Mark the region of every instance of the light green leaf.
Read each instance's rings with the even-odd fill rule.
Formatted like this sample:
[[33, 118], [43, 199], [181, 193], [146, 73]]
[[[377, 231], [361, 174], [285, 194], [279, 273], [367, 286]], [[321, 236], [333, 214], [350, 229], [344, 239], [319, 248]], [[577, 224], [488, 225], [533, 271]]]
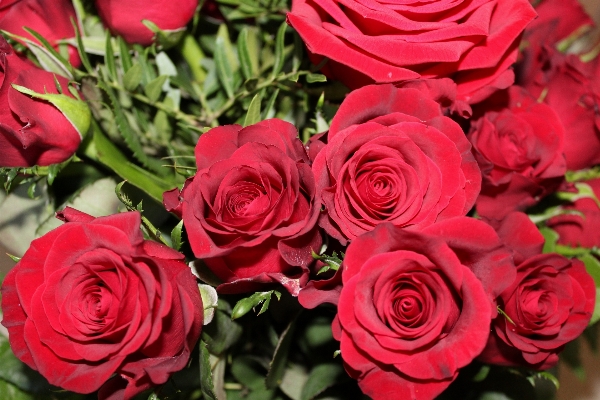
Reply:
[[238, 54], [240, 61], [241, 70], [245, 78], [248, 79], [256, 77], [258, 73], [259, 67], [258, 55], [260, 54], [257, 32], [256, 28], [245, 26], [240, 33], [238, 38], [237, 45]]
[[218, 305], [218, 295], [214, 287], [206, 284], [197, 284], [201, 295], [203, 305], [204, 313], [203, 325], [208, 325], [212, 320], [214, 316], [216, 309]]
[[1, 30], [2, 34], [25, 44], [36, 57], [41, 67], [45, 70], [68, 78], [69, 79], [73, 79], [73, 75], [69, 68], [65, 66], [65, 64], [51, 52], [43, 46], [40, 45], [27, 38], [17, 35], [12, 34], [9, 32]]
[[321, 82], [326, 82], [327, 80], [326, 76], [321, 74], [315, 73], [309, 73], [308, 75], [307, 73], [306, 79], [308, 83]]
[[136, 63], [137, 64], [133, 64], [131, 68], [129, 68], [123, 77], [123, 85], [126, 90], [132, 92], [138, 87], [141, 82], [143, 77], [143, 73], [142, 68], [140, 64]]
[[113, 45], [112, 44], [112, 38], [109, 30], [106, 31], [105, 46], [104, 63], [106, 66], [109, 78], [113, 81], [116, 81], [117, 77], [117, 69], [115, 61]]
[[258, 92], [253, 98], [249, 106], [243, 125], [244, 127], [255, 124], [261, 120], [260, 107], [261, 109], [261, 96]]
[[285, 32], [288, 26], [286, 22], [283, 22], [279, 28], [276, 37], [274, 62], [272, 74], [273, 77], [276, 77], [282, 69], [283, 67], [285, 55], [284, 53], [285, 41]]
[[91, 158], [99, 161], [111, 169], [119, 176], [148, 194], [159, 202], [162, 202], [162, 195], [165, 191], [170, 190], [177, 186], [177, 182], [166, 181], [155, 174], [147, 171], [128, 160], [125, 156], [99, 129], [95, 129], [93, 133], [93, 139], [84, 149], [84, 154]]
[[172, 245], [173, 249], [179, 251], [183, 243], [182, 238], [183, 220], [181, 220], [174, 228], [171, 233], [171, 237]]
[[313, 399], [327, 389], [338, 383], [345, 375], [343, 367], [338, 363], [330, 363], [326, 364], [321, 364], [312, 369], [302, 390], [301, 400], [309, 400]]
[[277, 387], [281, 384], [287, 363], [289, 350], [292, 340], [293, 333], [295, 329], [296, 322], [296, 318], [294, 318], [282, 333], [279, 339], [271, 362], [269, 366], [269, 370], [266, 377], [265, 383], [268, 389], [273, 389]]
[[145, 86], [144, 91], [146, 95], [150, 100], [152, 102], [156, 102], [159, 98], [162, 92], [164, 84], [169, 76], [161, 75], [151, 81]]
[[210, 360], [210, 354], [207, 348], [207, 344], [203, 341], [201, 341], [199, 346], [200, 352], [200, 371], [201, 391], [204, 399], [211, 400], [218, 400], [214, 392], [214, 386], [212, 374], [212, 370]]
[[234, 96], [234, 72], [239, 68], [239, 64], [233, 50], [227, 29], [227, 25], [221, 24], [218, 31], [215, 46], [214, 60], [216, 65], [216, 71], [219, 79], [228, 97], [231, 98]]

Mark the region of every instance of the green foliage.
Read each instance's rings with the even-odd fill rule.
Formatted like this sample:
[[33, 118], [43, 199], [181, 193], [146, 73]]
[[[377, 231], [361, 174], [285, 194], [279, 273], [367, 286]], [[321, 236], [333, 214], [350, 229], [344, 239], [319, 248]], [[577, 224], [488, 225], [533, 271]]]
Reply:
[[258, 314], [259, 315], [263, 313], [268, 309], [272, 295], [275, 294], [275, 295], [279, 301], [281, 298], [281, 293], [275, 290], [264, 292], [259, 292], [255, 293], [249, 297], [243, 299], [237, 302], [233, 310], [231, 315], [232, 319], [236, 319], [241, 317], [248, 313], [252, 309], [258, 306], [262, 303], [262, 306]]

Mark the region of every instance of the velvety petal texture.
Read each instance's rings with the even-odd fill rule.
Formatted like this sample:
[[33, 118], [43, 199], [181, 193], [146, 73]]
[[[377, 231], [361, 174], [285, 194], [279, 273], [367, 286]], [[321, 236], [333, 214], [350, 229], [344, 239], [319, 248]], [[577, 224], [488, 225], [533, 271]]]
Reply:
[[32, 368], [38, 370], [51, 384], [79, 393], [90, 393], [100, 389], [99, 399], [128, 399], [153, 386], [165, 383], [171, 374], [185, 367], [201, 331], [203, 312], [202, 302], [195, 278], [179, 253], [162, 245], [144, 240], [140, 228], [140, 213], [124, 213], [98, 218], [68, 208], [59, 215], [66, 223], [33, 242], [21, 260], [8, 274], [2, 285], [2, 309], [4, 316], [2, 323], [9, 331], [9, 341], [16, 356]]
[[564, 140], [564, 127], [555, 111], [550, 107], [539, 102], [522, 87], [513, 86], [507, 91], [498, 93], [480, 107], [486, 112], [473, 122], [469, 136], [475, 155], [483, 176], [482, 189], [476, 203], [478, 213], [483, 216], [493, 218], [500, 218], [515, 210], [523, 211], [527, 208], [536, 204], [546, 195], [555, 191], [564, 180], [564, 175], [567, 168], [563, 152]]
[[141, 22], [148, 19], [164, 31], [182, 30], [193, 17], [199, 0], [181, 0], [177, 1], [165, 0], [96, 0], [95, 5], [102, 20], [114, 35], [122, 36], [129, 43], [135, 43], [149, 46], [153, 41], [154, 33]]
[[[24, 37], [37, 43], [41, 44], [37, 39], [23, 28], [26, 27], [31, 29], [38, 33], [57, 49], [58, 47], [57, 41], [75, 37], [75, 31], [70, 19], [76, 20], [76, 14], [71, 0], [11, 0], [11, 1], [0, 1], [0, 29], [19, 36]], [[69, 61], [77, 68], [81, 63], [77, 50], [74, 46], [68, 46], [67, 48]]]
[[63, 94], [71, 96], [67, 88], [69, 83], [67, 79], [43, 70], [20, 58], [13, 50], [4, 38], [0, 36], [0, 167], [26, 167], [38, 165], [44, 166], [65, 161], [75, 153], [81, 141], [81, 136], [61, 111], [46, 101], [32, 98], [28, 95], [19, 92], [10, 85], [14, 84], [20, 85], [39, 93], [58, 93], [55, 80], [63, 87]]
[[324, 58], [328, 59], [322, 70], [327, 75], [342, 82], [351, 88], [356, 88], [372, 83], [389, 83], [421, 78], [451, 77], [458, 85], [459, 98], [472, 103], [480, 101], [497, 89], [509, 87], [513, 82], [514, 74], [507, 69], [516, 59], [520, 36], [526, 26], [537, 15], [527, 0], [506, 1], [482, 0], [437, 1], [433, 2], [411, 1], [394, 2], [374, 0], [293, 0], [292, 10], [287, 16], [288, 23], [296, 29], [308, 48], [313, 63], [318, 66]]
[[481, 176], [469, 144], [459, 125], [443, 115], [441, 105], [429, 96], [436, 91], [413, 88], [399, 88], [389, 84], [367, 86], [353, 92], [347, 96], [333, 119], [327, 137], [327, 144], [320, 148], [313, 164], [317, 188], [325, 207], [319, 223], [329, 234], [343, 244], [369, 231], [382, 222], [390, 222], [399, 227], [422, 227], [447, 218], [464, 215], [470, 210], [480, 189]]
[[221, 293], [248, 291], [266, 283], [281, 283], [295, 296], [308, 279], [308, 266], [313, 260], [310, 251], [319, 251], [321, 244], [321, 236], [316, 224], [319, 215], [320, 201], [306, 151], [293, 125], [278, 119], [271, 119], [243, 128], [238, 125], [228, 125], [215, 128], [201, 136], [196, 147], [197, 174], [187, 182], [179, 194], [175, 191], [164, 193], [165, 208], [182, 216], [192, 249], [196, 257], [201, 258], [223, 283], [218, 289]]
[[421, 230], [408, 231], [386, 222], [352, 241], [348, 247], [342, 267], [343, 284], [338, 305], [339, 332], [335, 335], [340, 341], [341, 353], [348, 373], [357, 380], [363, 392], [375, 399], [433, 399], [445, 389], [457, 376], [459, 369], [467, 365], [482, 351], [488, 338], [490, 320], [495, 314], [494, 294], [502, 292], [515, 278], [515, 270], [511, 255], [503, 246], [492, 228], [483, 222], [468, 217], [455, 217]]
[[585, 265], [579, 259], [569, 259], [557, 254], [541, 254], [543, 239], [533, 223], [523, 213], [512, 213], [498, 224], [498, 232], [503, 242], [514, 251], [514, 255], [517, 266], [517, 276], [513, 283], [500, 294], [497, 300], [499, 308], [504, 312], [493, 319], [491, 335], [485, 349], [479, 358], [483, 362], [507, 366], [523, 366], [540, 370], [550, 368], [558, 362], [558, 355], [566, 343], [581, 335], [591, 319], [595, 304], [596, 290], [593, 278], [586, 272]]

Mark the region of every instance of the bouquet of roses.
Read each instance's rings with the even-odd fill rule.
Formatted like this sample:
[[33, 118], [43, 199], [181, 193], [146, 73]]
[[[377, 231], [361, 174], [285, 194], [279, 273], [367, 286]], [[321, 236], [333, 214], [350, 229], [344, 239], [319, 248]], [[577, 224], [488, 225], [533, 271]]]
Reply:
[[593, 325], [600, 317], [596, 294], [600, 284], [600, 60], [595, 24], [576, 0], [484, 0], [394, 1], [379, 0], [94, 0], [0, 0], [0, 178], [5, 190], [0, 199], [0, 239], [14, 261], [1, 282], [0, 398], [21, 399], [293, 399], [550, 399], [559, 383], [554, 373], [562, 351], [576, 368], [576, 339], [585, 336], [594, 344]]

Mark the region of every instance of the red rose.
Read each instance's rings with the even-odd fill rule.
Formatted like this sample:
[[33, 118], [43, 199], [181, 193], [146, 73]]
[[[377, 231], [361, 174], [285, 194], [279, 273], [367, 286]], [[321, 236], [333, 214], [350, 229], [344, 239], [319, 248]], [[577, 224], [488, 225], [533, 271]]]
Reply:
[[163, 31], [171, 31], [184, 29], [193, 16], [199, 0], [182, 0], [178, 1], [166, 0], [155, 0], [151, 1], [141, 0], [96, 0], [95, 4], [99, 14], [105, 25], [110, 29], [113, 34], [121, 36], [129, 43], [136, 43], [148, 46], [153, 42], [154, 33], [140, 21], [148, 20], [154, 23]]
[[[32, 29], [41, 35], [51, 44], [57, 47], [57, 41], [75, 37], [75, 33], [74, 28], [71, 22], [71, 18], [76, 19], [75, 11], [71, 0], [11, 0], [0, 2], [0, 29], [19, 36], [22, 36], [35, 42], [41, 44], [35, 37], [22, 28], [25, 27]], [[68, 49], [70, 61], [76, 67], [80, 65], [80, 59], [76, 48], [70, 45]]]
[[[600, 247], [600, 231], [598, 228], [600, 225], [600, 208], [592, 198], [582, 198], [575, 201], [573, 205], [565, 206], [564, 209], [573, 210], [581, 214], [565, 214], [554, 217], [547, 221], [547, 225], [556, 231], [559, 235], [558, 243], [575, 247], [581, 246], [589, 248]], [[600, 180], [599, 178], [583, 182], [590, 186], [597, 197], [600, 197]]]
[[516, 68], [518, 81], [524, 86], [529, 85], [535, 81], [543, 82], [547, 69], [548, 59], [562, 40], [569, 42], [569, 37], [573, 38], [594, 27], [593, 20], [587, 15], [579, 1], [575, 0], [544, 0], [537, 2], [535, 9], [538, 14], [537, 18], [528, 25], [523, 35], [521, 58]]
[[430, 226], [417, 232], [400, 229], [388, 223], [379, 225], [376, 229], [357, 238], [349, 245], [342, 267], [343, 286], [338, 305], [339, 326], [334, 322], [334, 336], [341, 341], [341, 354], [349, 374], [357, 380], [363, 392], [375, 399], [432, 399], [444, 390], [457, 376], [459, 369], [467, 365], [483, 350], [489, 334], [489, 322], [497, 311], [492, 299], [513, 281], [515, 274], [512, 258], [503, 246], [492, 228], [481, 221], [466, 217], [456, 217]]
[[586, 168], [600, 163], [600, 110], [597, 105], [600, 101], [600, 84], [597, 78], [598, 74], [597, 65], [582, 62], [577, 55], [572, 54], [566, 55], [559, 52], [551, 46], [545, 49], [548, 53], [546, 65], [533, 79], [521, 81], [523, 85], [534, 97], [542, 99], [544, 103], [552, 108], [560, 118], [565, 129], [564, 151], [568, 170], [574, 170]]
[[295, 295], [306, 282], [308, 275], [308, 265], [313, 261], [311, 251], [319, 251], [322, 239], [315, 225], [319, 214], [320, 202], [306, 152], [294, 126], [282, 120], [271, 119], [243, 128], [237, 124], [214, 128], [200, 137], [195, 152], [198, 171], [185, 185], [178, 197], [177, 190], [164, 193], [165, 205], [168, 210], [178, 212], [182, 216], [191, 247], [196, 257], [201, 258], [224, 283], [217, 289], [222, 292], [238, 292], [252, 290], [259, 283], [279, 282]]
[[516, 59], [520, 35], [524, 28], [537, 15], [527, 0], [500, 1], [494, 0], [469, 1], [403, 2], [398, 4], [382, 1], [363, 2], [350, 0], [327, 2], [316, 0], [293, 0], [291, 13], [287, 13], [288, 23], [296, 29], [308, 47], [313, 63], [319, 64], [325, 57], [329, 59], [323, 70], [326, 75], [340, 80], [352, 89], [372, 83], [387, 83], [420, 78], [450, 77], [457, 82], [460, 97], [472, 103], [480, 101], [497, 88], [505, 88], [513, 83], [514, 75], [508, 68]]
[[30, 63], [19, 58], [13, 51], [4, 38], [0, 37], [0, 151], [2, 155], [0, 166], [5, 167], [24, 167], [36, 165], [48, 165], [65, 161], [75, 153], [81, 141], [81, 136], [75, 128], [62, 112], [46, 101], [34, 99], [27, 95], [19, 92], [10, 85], [14, 84], [20, 85], [39, 93], [58, 93], [56, 88], [55, 79], [59, 82], [65, 95], [71, 96], [67, 88], [69, 83], [67, 79], [38, 68]]
[[574, 259], [570, 260], [557, 254], [540, 254], [545, 241], [535, 226], [524, 213], [512, 213], [504, 220], [498, 230], [501, 239], [510, 247], [514, 249], [514, 259], [517, 266], [517, 276], [514, 282], [499, 295], [498, 304], [506, 316], [498, 315], [492, 324], [492, 333], [484, 351], [479, 358], [483, 362], [509, 366], [523, 365], [535, 369], [547, 369], [558, 363], [558, 354], [563, 348], [565, 344], [581, 335], [591, 319], [595, 304], [596, 288], [592, 277], [587, 273], [584, 265], [580, 260]]
[[563, 149], [564, 128], [558, 116], [549, 106], [540, 103], [521, 87], [513, 86], [506, 92], [499, 93], [484, 106], [489, 106], [482, 117], [473, 122], [469, 136], [475, 156], [480, 167], [483, 177], [481, 193], [476, 204], [477, 210], [480, 215], [500, 218], [514, 210], [523, 210], [536, 204], [541, 198], [557, 189], [564, 179], [566, 168]]
[[140, 214], [132, 212], [96, 218], [67, 207], [58, 217], [68, 222], [34, 241], [19, 263], [9, 273], [2, 284], [2, 309], [4, 316], [2, 323], [9, 331], [9, 341], [15, 355], [29, 366], [39, 371], [52, 384], [78, 393], [90, 393], [100, 389], [99, 398], [129, 399], [152, 386], [165, 383], [171, 374], [185, 367], [201, 331], [203, 312], [202, 302], [195, 278], [179, 253], [157, 243], [144, 240], [140, 227]]
[[470, 150], [470, 145], [459, 125], [443, 115], [439, 104], [417, 89], [411, 88], [397, 88], [392, 85], [372, 85], [353, 91], [342, 103], [331, 124], [326, 143], [316, 157], [313, 166], [318, 189], [326, 209], [319, 222], [327, 233], [344, 244], [384, 222], [390, 222], [399, 227], [421, 227], [450, 217], [465, 215], [473, 205], [480, 188], [480, 173]]

